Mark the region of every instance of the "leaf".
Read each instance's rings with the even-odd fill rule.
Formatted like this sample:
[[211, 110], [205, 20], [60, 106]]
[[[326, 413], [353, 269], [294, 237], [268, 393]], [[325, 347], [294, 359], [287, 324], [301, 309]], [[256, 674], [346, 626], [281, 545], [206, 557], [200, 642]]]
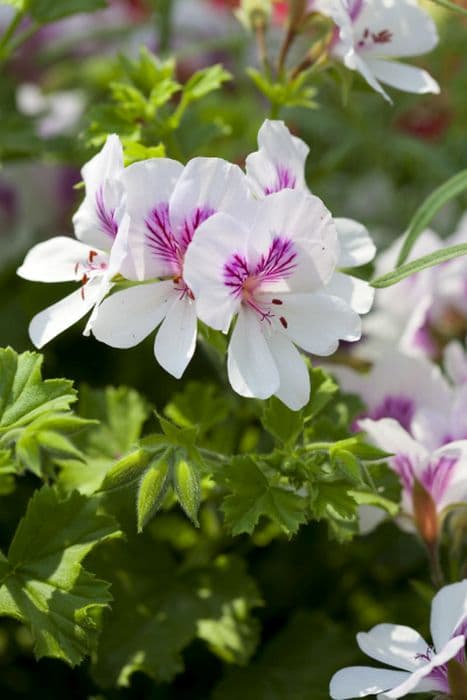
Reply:
[[222, 507], [225, 517], [225, 526], [235, 535], [246, 533], [251, 534], [262, 517], [266, 517], [277, 523], [286, 534], [290, 535], [296, 533], [301, 525], [306, 521], [306, 500], [292, 491], [281, 485], [272, 483], [257, 463], [251, 457], [239, 457], [234, 459], [230, 465], [225, 467], [222, 475], [231, 493], [224, 500]]
[[[413, 217], [406, 232], [404, 241], [397, 262], [397, 267], [401, 266], [407, 259], [417, 239], [426, 228], [438, 211], [449, 201], [467, 189], [467, 169], [455, 175], [433, 192], [425, 201], [417, 211]], [[463, 11], [467, 14], [467, 10]]]
[[311, 369], [311, 392], [310, 399], [307, 405], [303, 410], [306, 422], [311, 422], [321, 413], [337, 394], [339, 389], [338, 385], [330, 375], [319, 367]]
[[170, 454], [165, 453], [161, 458], [154, 460], [144, 474], [140, 482], [137, 500], [137, 508], [138, 532], [141, 532], [147, 524], [157, 512], [162, 504], [169, 487], [172, 468], [172, 462]]
[[450, 0], [430, 0], [440, 6], [444, 8], [463, 15], [467, 17], [467, 9], [458, 5]]
[[211, 92], [218, 90], [226, 81], [232, 80], [232, 76], [229, 72], [225, 70], [221, 64], [215, 64], [202, 69], [194, 73], [185, 84], [183, 88], [183, 98], [190, 101], [199, 100]]
[[370, 285], [376, 288], [383, 288], [391, 286], [419, 271], [426, 269], [450, 260], [467, 254], [467, 244], [457, 244], [459, 245], [450, 246], [438, 251], [423, 256], [411, 262], [396, 268], [395, 270], [371, 281]]
[[82, 560], [97, 544], [119, 536], [115, 521], [110, 516], [98, 514], [98, 502], [75, 493], [61, 501], [55, 490], [45, 487], [35, 493], [29, 503], [26, 514], [19, 524], [7, 557], [0, 560], [0, 614], [15, 618], [29, 627], [34, 639], [34, 648], [37, 659], [46, 656], [61, 659], [74, 666], [95, 649], [102, 613], [111, 600], [107, 583], [97, 579], [81, 565]]
[[228, 400], [214, 385], [203, 382], [188, 382], [182, 391], [173, 395], [170, 402], [164, 409], [164, 414], [177, 425], [183, 428], [198, 428], [200, 434], [204, 434], [219, 423], [224, 421], [228, 417], [230, 406]]
[[335, 671], [355, 660], [352, 642], [347, 636], [347, 631], [320, 614], [304, 611], [298, 611], [281, 631], [270, 641], [257, 659], [246, 669], [231, 669], [213, 692], [213, 700], [303, 700], [307, 698], [315, 700], [329, 700], [329, 681]]
[[99, 573], [111, 581], [115, 602], [100, 641], [94, 673], [99, 684], [106, 687], [113, 685], [128, 686], [133, 673], [140, 671], [159, 682], [167, 682], [183, 670], [182, 651], [196, 638], [205, 640], [212, 651], [228, 661], [246, 661], [256, 646], [259, 625], [251, 618], [251, 609], [261, 603], [255, 584], [247, 574], [242, 560], [237, 557], [221, 556], [204, 566], [188, 569], [180, 565], [164, 544], [154, 540], [146, 529], [143, 534], [128, 542], [116, 542], [99, 554]]
[[400, 505], [379, 494], [372, 492], [364, 492], [351, 490], [349, 492], [358, 505], [369, 505], [381, 508], [387, 512], [391, 517], [395, 517], [398, 513], [400, 509]]
[[28, 9], [33, 19], [40, 23], [46, 23], [53, 22], [64, 17], [84, 12], [93, 12], [97, 10], [105, 8], [107, 4], [106, 0], [28, 0]]
[[276, 439], [285, 444], [293, 445], [296, 441], [303, 429], [303, 412], [299, 411], [293, 411], [288, 408], [280, 401], [275, 396], [264, 403], [264, 405], [261, 419], [264, 427]]
[[305, 107], [311, 109], [316, 108], [316, 102], [313, 100], [316, 95], [316, 89], [312, 86], [306, 85], [309, 75], [309, 71], [302, 71], [292, 80], [288, 79], [283, 82], [273, 82], [268, 78], [257, 70], [249, 67], [246, 72], [255, 84], [259, 91], [263, 94], [270, 100], [272, 104], [281, 107]]

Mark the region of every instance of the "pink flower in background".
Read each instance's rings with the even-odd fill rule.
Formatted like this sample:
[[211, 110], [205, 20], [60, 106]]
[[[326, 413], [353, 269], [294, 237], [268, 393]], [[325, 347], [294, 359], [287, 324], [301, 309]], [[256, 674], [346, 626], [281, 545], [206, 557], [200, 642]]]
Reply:
[[405, 626], [389, 624], [379, 624], [367, 633], [358, 633], [357, 642], [361, 650], [367, 655], [391, 668], [357, 667], [346, 668], [336, 673], [330, 681], [330, 695], [333, 700], [348, 700], [378, 694], [379, 700], [400, 698], [412, 693], [433, 692], [450, 694], [447, 663], [452, 659], [464, 666], [466, 662], [464, 649], [467, 635], [467, 579], [461, 582], [447, 585], [436, 594], [432, 602], [430, 626], [433, 646], [429, 645], [414, 629]]

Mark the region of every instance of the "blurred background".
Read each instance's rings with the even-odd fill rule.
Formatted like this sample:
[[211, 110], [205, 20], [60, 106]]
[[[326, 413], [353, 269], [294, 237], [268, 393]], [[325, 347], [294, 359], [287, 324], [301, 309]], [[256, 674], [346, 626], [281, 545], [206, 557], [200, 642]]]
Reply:
[[[12, 345], [18, 351], [32, 349], [26, 328], [33, 315], [69, 291], [67, 286], [30, 283], [17, 278], [14, 272], [30, 246], [44, 239], [72, 233], [71, 217], [80, 200], [80, 168], [101, 145], [105, 132], [115, 131], [131, 140], [135, 125], [116, 107], [111, 85], [127, 74], [122, 55], [137, 62], [142, 45], [161, 57], [175, 56], [177, 79], [183, 84], [196, 69], [221, 62], [235, 78], [188, 110], [173, 141], [167, 144], [168, 155], [185, 160], [199, 154], [225, 157], [240, 164], [256, 146], [257, 130], [270, 109], [244, 70], [257, 62], [253, 40], [232, 15], [233, 0], [110, 0], [108, 9], [61, 20], [34, 33], [0, 71], [0, 346]], [[348, 546], [329, 542], [325, 528], [315, 525], [304, 528], [294, 541], [280, 540], [251, 551], [240, 541], [266, 603], [261, 613], [263, 646], [251, 669], [230, 671], [235, 683], [200, 645], [193, 644], [185, 655], [187, 670], [172, 684], [158, 685], [137, 673], [129, 689], [102, 692], [90, 679], [85, 667], [74, 671], [55, 661], [34, 662], [30, 653], [31, 641], [25, 630], [9, 620], [0, 626], [0, 698], [82, 698], [182, 700], [229, 700], [243, 695], [243, 700], [293, 700], [325, 698], [327, 679], [340, 664], [355, 659], [354, 633], [381, 621], [403, 621], [426, 631], [428, 608], [407, 584], [427, 577], [423, 553], [414, 540], [388, 525]], [[308, 184], [335, 215], [353, 217], [366, 224], [381, 249], [402, 234], [416, 208], [434, 188], [467, 165], [467, 21], [427, 2], [439, 25], [440, 41], [436, 50], [419, 61], [443, 87], [440, 96], [414, 96], [397, 93], [391, 106], [356, 78], [346, 98], [335, 74], [320, 79], [315, 109], [293, 108], [280, 113], [291, 129], [311, 146], [307, 170]], [[44, 350], [46, 376], [63, 376], [95, 386], [128, 384], [143, 393], [153, 405], [163, 406], [180, 385], [163, 373], [153, 361], [151, 340], [137, 348], [118, 352], [81, 335], [82, 327], [74, 327]], [[25, 503], [19, 494], [5, 500], [0, 517], [0, 539], [3, 547]], [[465, 196], [445, 208], [432, 225], [443, 237], [452, 233], [467, 204]], [[287, 691], [273, 695], [262, 689], [261, 678], [273, 668], [283, 670]], [[208, 358], [199, 352], [188, 370], [188, 379], [209, 379], [214, 374]], [[280, 3], [268, 41], [276, 47], [282, 28]], [[13, 8], [0, 4], [0, 33], [8, 25]], [[315, 696], [303, 694], [316, 682]], [[320, 617], [324, 610], [338, 627]], [[319, 667], [312, 661], [319, 647]]]

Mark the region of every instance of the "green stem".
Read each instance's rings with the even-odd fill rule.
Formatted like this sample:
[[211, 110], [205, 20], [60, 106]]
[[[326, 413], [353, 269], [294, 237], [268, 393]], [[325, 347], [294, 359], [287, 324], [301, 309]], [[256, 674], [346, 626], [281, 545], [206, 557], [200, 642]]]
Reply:
[[270, 114], [270, 119], [274, 119], [273, 120], [278, 118], [280, 113], [281, 105], [277, 103], [271, 103]]
[[7, 50], [8, 44], [12, 38], [15, 32], [22, 20], [24, 16], [24, 11], [18, 10], [13, 17], [5, 32], [0, 40], [0, 55], [4, 61], [8, 57], [11, 51]]
[[444, 577], [444, 573], [441, 566], [439, 547], [439, 543], [437, 542], [431, 544], [427, 544], [427, 548], [430, 566], [431, 577], [433, 585], [438, 589], [442, 588], [445, 582]]
[[173, 0], [159, 0], [158, 25], [159, 50], [162, 54], [170, 52], [172, 39]]

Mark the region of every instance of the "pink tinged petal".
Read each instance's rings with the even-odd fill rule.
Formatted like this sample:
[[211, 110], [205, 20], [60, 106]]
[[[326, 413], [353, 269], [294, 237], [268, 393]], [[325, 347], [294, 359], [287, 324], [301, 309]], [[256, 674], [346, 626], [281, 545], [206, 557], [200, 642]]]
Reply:
[[125, 290], [114, 293], [100, 305], [96, 320], [93, 325], [92, 332], [97, 339], [115, 348], [128, 348], [133, 347], [143, 341], [161, 322], [177, 297], [177, 293], [171, 280], [135, 286]]
[[386, 693], [387, 698], [395, 699], [400, 698], [412, 692], [433, 691], [448, 691], [447, 685], [444, 679], [439, 677], [439, 674], [433, 674], [434, 670], [445, 665], [450, 659], [454, 658], [457, 654], [465, 645], [465, 640], [464, 636], [459, 636], [450, 640], [438, 654], [432, 656], [429, 662], [421, 667], [393, 689]]
[[387, 691], [409, 678], [409, 673], [401, 671], [397, 671], [367, 667], [348, 667], [336, 673], [331, 680], [330, 687], [330, 695], [333, 700], [349, 700], [353, 698], [359, 698]]
[[227, 332], [234, 314], [240, 308], [241, 300], [233, 295], [230, 288], [225, 285], [225, 264], [235, 253], [244, 258], [247, 254], [250, 231], [230, 215], [219, 213], [210, 218], [200, 226], [193, 241], [187, 250], [184, 266], [184, 279], [194, 294], [199, 318], [212, 328]]
[[393, 61], [389, 61], [373, 59], [368, 61], [368, 65], [376, 79], [392, 87], [406, 92], [420, 94], [432, 93], [436, 94], [440, 94], [440, 88], [438, 84], [426, 71], [414, 66], [404, 64]]
[[22, 265], [18, 268], [17, 273], [22, 278], [33, 281], [50, 282], [60, 282], [76, 280], [78, 275], [76, 269], [77, 264], [88, 261], [89, 254], [92, 249], [88, 246], [71, 238], [59, 236], [38, 244], [29, 251]]
[[330, 281], [326, 287], [326, 292], [333, 296], [337, 296], [344, 301], [358, 314], [365, 314], [369, 312], [373, 303], [375, 291], [366, 281], [339, 272], [334, 274]]
[[183, 172], [183, 165], [170, 159], [160, 158], [136, 163], [125, 169], [123, 180], [127, 193], [127, 212], [130, 218], [128, 242], [136, 279], [142, 280], [172, 275], [178, 273], [177, 248], [169, 218], [169, 201], [177, 181]]
[[264, 399], [268, 398], [279, 390], [280, 382], [279, 372], [265, 336], [254, 312], [242, 309], [239, 314], [230, 341], [228, 351], [228, 374], [230, 382], [235, 391], [243, 396]]
[[360, 649], [371, 658], [390, 666], [412, 672], [416, 670], [426, 662], [425, 656], [429, 645], [425, 641], [416, 631], [409, 627], [389, 624], [380, 624], [371, 629], [368, 633], [359, 633], [356, 638]]
[[110, 134], [102, 150], [83, 167], [82, 174], [86, 189], [85, 199], [73, 217], [73, 221], [76, 237], [89, 245], [104, 249], [109, 250], [116, 235], [119, 222], [123, 213], [124, 201], [124, 190], [121, 178], [123, 171], [123, 150], [118, 136]]
[[273, 357], [279, 373], [280, 385], [275, 395], [292, 410], [297, 411], [304, 407], [310, 399], [310, 379], [308, 369], [304, 359], [292, 343], [281, 333], [273, 333], [267, 340], [268, 345]]
[[156, 359], [165, 370], [178, 379], [182, 376], [194, 353], [196, 345], [197, 331], [197, 318], [195, 304], [185, 296], [174, 303], [170, 308], [156, 335], [154, 350]]
[[330, 213], [320, 199], [304, 192], [289, 190], [284, 190], [267, 197], [258, 203], [255, 219], [251, 223], [252, 234], [250, 240], [249, 259], [252, 263], [256, 253], [257, 260], [269, 250], [274, 240], [278, 238], [292, 241], [297, 255], [295, 273], [276, 283], [270, 285], [270, 290], [297, 291], [316, 291], [329, 281], [335, 269], [340, 252], [336, 228]]
[[334, 218], [340, 246], [340, 255], [337, 264], [339, 267], [346, 268], [358, 267], [368, 263], [375, 257], [376, 251], [376, 247], [373, 242], [367, 229], [360, 223], [351, 219], [343, 218]]
[[[431, 617], [430, 626], [432, 637], [436, 650], [442, 650], [448, 642], [458, 631], [467, 622], [467, 580], [443, 587], [435, 596], [432, 602]], [[463, 633], [467, 635], [467, 630]]]
[[306, 189], [304, 174], [305, 162], [309, 152], [309, 148], [305, 142], [293, 136], [282, 121], [265, 120], [258, 133], [258, 140], [259, 150], [246, 158], [246, 170], [249, 183], [256, 196], [260, 198], [286, 188], [295, 189]]
[[292, 294], [284, 295], [282, 304], [280, 308], [281, 315], [286, 321], [286, 333], [291, 340], [305, 351], [315, 354], [324, 356], [332, 354], [337, 349], [340, 339], [350, 341], [359, 340], [361, 333], [361, 322], [359, 317], [343, 300], [321, 293], [314, 294]]
[[244, 173], [239, 167], [219, 158], [210, 158], [198, 157], [189, 161], [177, 183], [170, 199], [169, 216], [174, 235], [184, 252], [191, 241], [197, 227], [214, 213], [219, 212], [230, 214], [244, 221], [248, 221], [254, 204], [250, 195]]
[[77, 290], [58, 302], [36, 315], [32, 320], [29, 327], [29, 334], [32, 341], [35, 346], [40, 349], [47, 343], [61, 333], [73, 325], [88, 313], [95, 303], [98, 287], [90, 288], [87, 284], [85, 287]]

